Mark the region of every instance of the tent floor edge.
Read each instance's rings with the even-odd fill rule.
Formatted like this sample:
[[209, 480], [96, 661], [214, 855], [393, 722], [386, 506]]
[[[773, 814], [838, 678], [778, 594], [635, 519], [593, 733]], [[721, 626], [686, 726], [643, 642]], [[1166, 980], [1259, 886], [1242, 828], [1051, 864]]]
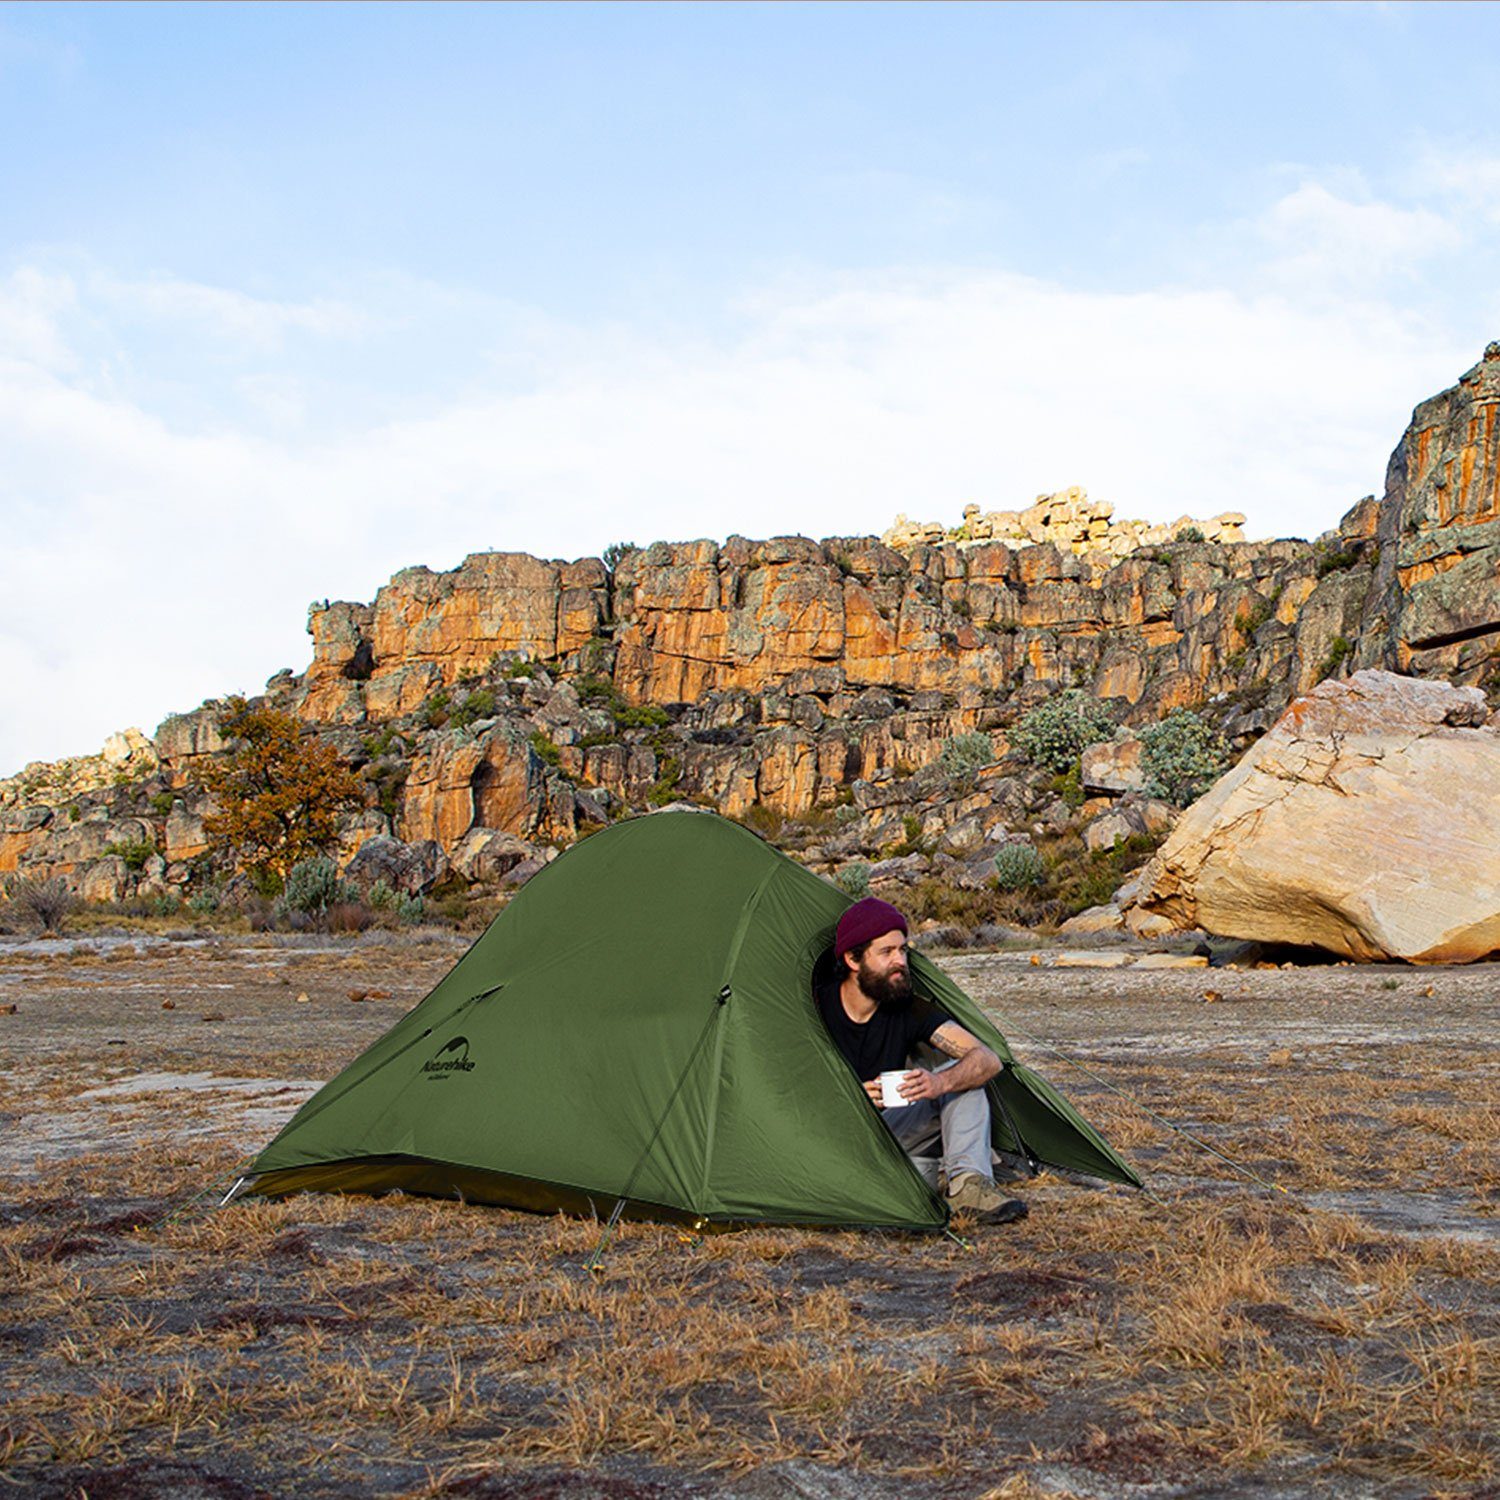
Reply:
[[[373, 1156], [266, 1170], [254, 1175], [242, 1191], [241, 1197], [279, 1198], [306, 1191], [378, 1196], [399, 1192], [420, 1196], [442, 1198], [545, 1215], [560, 1213], [604, 1221], [620, 1201], [618, 1194], [454, 1164], [401, 1156]], [[750, 1228], [773, 1227], [837, 1230], [873, 1230], [902, 1233], [944, 1233], [948, 1217], [928, 1223], [843, 1220], [817, 1216], [762, 1217], [698, 1213], [676, 1206], [629, 1198], [620, 1216], [631, 1221], [666, 1223], [710, 1234]]]

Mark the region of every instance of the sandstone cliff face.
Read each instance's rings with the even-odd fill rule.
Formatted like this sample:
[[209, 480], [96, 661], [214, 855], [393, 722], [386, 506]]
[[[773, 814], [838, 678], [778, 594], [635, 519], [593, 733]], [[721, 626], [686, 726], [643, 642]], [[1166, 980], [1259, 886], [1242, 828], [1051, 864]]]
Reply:
[[1376, 513], [1361, 517], [1378, 541], [1379, 561], [1359, 628], [1359, 665], [1390, 665], [1416, 675], [1448, 677], [1466, 683], [1493, 680], [1500, 647], [1500, 343], [1491, 343], [1480, 361], [1454, 387], [1420, 404], [1388, 467], [1384, 498]]
[[[1335, 530], [1313, 542], [1172, 541], [1119, 554], [1125, 532], [1069, 501], [1025, 522], [1062, 543], [966, 538], [896, 547], [868, 538], [661, 543], [628, 553], [611, 574], [598, 559], [550, 563], [517, 553], [477, 554], [446, 574], [418, 568], [398, 573], [370, 604], [326, 603], [309, 611], [314, 658], [304, 675], [273, 678], [266, 695], [329, 738], [370, 783], [370, 805], [345, 828], [341, 860], [377, 837], [437, 846], [457, 874], [509, 869], [621, 812], [691, 797], [732, 815], [840, 819], [814, 847], [828, 863], [918, 842], [959, 863], [1003, 840], [1071, 817], [1017, 789], [1017, 767], [1003, 764], [1007, 728], [1029, 707], [1062, 688], [1080, 686], [1111, 703], [1122, 722], [1142, 727], [1177, 706], [1202, 707], [1243, 748], [1317, 682], [1371, 665], [1495, 690], [1500, 673], [1500, 344], [1455, 386], [1421, 405], [1391, 460], [1384, 497], [1358, 502]], [[184, 885], [205, 869], [199, 767], [222, 750], [214, 705], [169, 719], [137, 759], [84, 774], [34, 767], [0, 787], [0, 869], [82, 876], [113, 845], [135, 848], [135, 868], [110, 866], [106, 883], [125, 890]], [[957, 733], [989, 734], [1000, 764], [966, 781], [943, 774], [938, 758]], [[1091, 788], [1104, 797], [1139, 794], [1127, 777], [1090, 768]], [[129, 817], [145, 822], [139, 840], [112, 828]], [[526, 843], [525, 859], [489, 831]]]

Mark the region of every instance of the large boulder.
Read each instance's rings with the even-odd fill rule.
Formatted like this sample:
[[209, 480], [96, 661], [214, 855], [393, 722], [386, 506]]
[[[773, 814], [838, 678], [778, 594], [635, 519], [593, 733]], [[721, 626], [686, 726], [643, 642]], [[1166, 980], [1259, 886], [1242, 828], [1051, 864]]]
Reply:
[[1500, 950], [1500, 726], [1487, 723], [1488, 707], [1481, 691], [1367, 669], [1344, 681], [1327, 681], [1291, 705], [1276, 726], [1186, 814], [1148, 867], [1130, 914], [1243, 939], [1316, 946], [1357, 961], [1401, 959], [1422, 963], [1470, 962]]
[[407, 843], [391, 837], [377, 835], [364, 842], [344, 870], [345, 878], [365, 891], [380, 881], [393, 891], [411, 896], [423, 893], [448, 874], [449, 862], [440, 845], [431, 839]]

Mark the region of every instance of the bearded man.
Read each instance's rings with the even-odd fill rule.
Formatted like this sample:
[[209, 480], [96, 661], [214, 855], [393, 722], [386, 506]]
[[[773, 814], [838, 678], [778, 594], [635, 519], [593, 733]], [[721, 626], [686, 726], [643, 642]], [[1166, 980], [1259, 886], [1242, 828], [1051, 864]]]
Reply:
[[[906, 919], [896, 907], [871, 896], [849, 907], [838, 922], [834, 949], [835, 973], [816, 993], [818, 1008], [830, 1035], [894, 1135], [917, 1165], [930, 1147], [941, 1144], [941, 1164], [950, 1208], [972, 1212], [983, 1223], [1007, 1223], [1025, 1217], [1028, 1209], [1023, 1201], [1006, 1198], [993, 1182], [989, 1102], [984, 1085], [1001, 1070], [998, 1056], [933, 1003], [914, 995], [910, 978]], [[912, 1052], [924, 1042], [945, 1053], [953, 1060], [932, 1071], [911, 1064]], [[905, 1105], [883, 1107], [880, 1073], [905, 1070], [898, 1089]]]

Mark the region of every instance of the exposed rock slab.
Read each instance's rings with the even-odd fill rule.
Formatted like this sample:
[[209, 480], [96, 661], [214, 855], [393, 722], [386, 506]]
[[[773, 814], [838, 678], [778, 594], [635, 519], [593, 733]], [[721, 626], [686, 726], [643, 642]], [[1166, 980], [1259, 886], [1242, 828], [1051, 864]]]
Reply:
[[1243, 939], [1317, 946], [1350, 959], [1445, 963], [1473, 961], [1500, 950], [1500, 727], [1487, 723], [1488, 707], [1482, 692], [1368, 669], [1343, 682], [1327, 681], [1295, 703], [1244, 759], [1186, 814], [1146, 871], [1133, 913]]

